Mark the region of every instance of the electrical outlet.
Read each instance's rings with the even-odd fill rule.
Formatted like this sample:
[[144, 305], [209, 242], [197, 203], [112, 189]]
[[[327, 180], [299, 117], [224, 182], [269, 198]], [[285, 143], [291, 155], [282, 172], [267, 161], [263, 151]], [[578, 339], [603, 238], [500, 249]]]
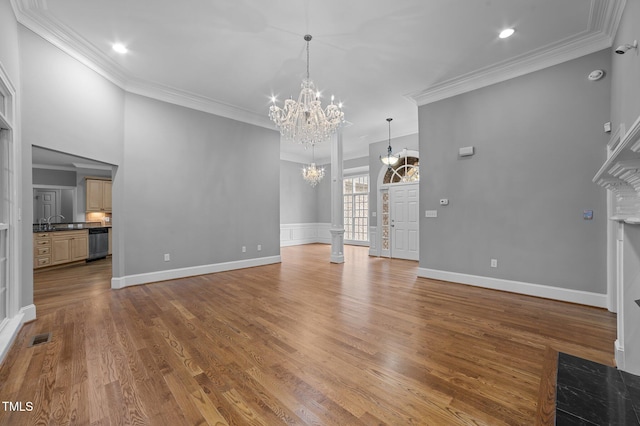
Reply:
[[490, 264], [491, 267], [493, 268], [497, 268], [497, 259], [491, 259]]
[[166, 262], [170, 261], [170, 254], [166, 253], [165, 255], [164, 253], [164, 261]]
[[261, 251], [262, 247], [259, 243], [257, 246], [257, 251]]
[[242, 246], [242, 253], [246, 253], [246, 246]]

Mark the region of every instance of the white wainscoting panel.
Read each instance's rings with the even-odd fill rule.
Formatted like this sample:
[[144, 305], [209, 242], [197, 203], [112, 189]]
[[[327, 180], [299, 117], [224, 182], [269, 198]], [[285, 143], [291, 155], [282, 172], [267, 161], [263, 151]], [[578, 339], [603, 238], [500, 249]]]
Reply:
[[303, 224], [281, 224], [280, 229], [280, 247], [317, 243], [331, 244], [330, 223], [305, 223]]
[[373, 226], [369, 226], [369, 255], [372, 256], [379, 256], [379, 253], [377, 243], [377, 227]]

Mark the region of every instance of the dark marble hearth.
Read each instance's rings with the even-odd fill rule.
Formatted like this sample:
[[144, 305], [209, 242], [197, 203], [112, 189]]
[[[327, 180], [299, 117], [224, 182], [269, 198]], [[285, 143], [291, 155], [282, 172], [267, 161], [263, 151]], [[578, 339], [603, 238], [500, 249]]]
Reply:
[[619, 425], [623, 426], [640, 425], [640, 377], [600, 364], [559, 352], [556, 391], [556, 425]]

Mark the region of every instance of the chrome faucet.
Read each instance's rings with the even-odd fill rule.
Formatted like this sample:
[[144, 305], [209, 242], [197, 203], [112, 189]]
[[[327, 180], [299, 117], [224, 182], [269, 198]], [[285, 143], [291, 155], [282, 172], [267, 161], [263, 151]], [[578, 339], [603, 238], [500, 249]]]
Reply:
[[39, 231], [43, 231], [45, 228], [42, 223], [47, 221], [47, 219], [43, 217], [38, 219], [38, 227]]
[[52, 230], [51, 219], [58, 217], [62, 218], [60, 219], [65, 219], [65, 217], [63, 215], [59, 214], [58, 215], [54, 215], [47, 218], [47, 226], [48, 230]]

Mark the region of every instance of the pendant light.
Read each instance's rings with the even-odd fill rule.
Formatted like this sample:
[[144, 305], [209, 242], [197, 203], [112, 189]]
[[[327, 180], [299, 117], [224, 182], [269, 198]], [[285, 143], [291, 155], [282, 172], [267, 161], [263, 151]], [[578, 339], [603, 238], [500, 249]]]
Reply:
[[391, 142], [391, 132], [390, 127], [392, 118], [387, 118], [386, 121], [388, 122], [389, 130], [389, 136], [387, 154], [382, 156], [381, 154], [380, 159], [383, 164], [387, 165], [389, 169], [398, 162], [399, 156], [393, 154], [391, 145], [390, 140]]

